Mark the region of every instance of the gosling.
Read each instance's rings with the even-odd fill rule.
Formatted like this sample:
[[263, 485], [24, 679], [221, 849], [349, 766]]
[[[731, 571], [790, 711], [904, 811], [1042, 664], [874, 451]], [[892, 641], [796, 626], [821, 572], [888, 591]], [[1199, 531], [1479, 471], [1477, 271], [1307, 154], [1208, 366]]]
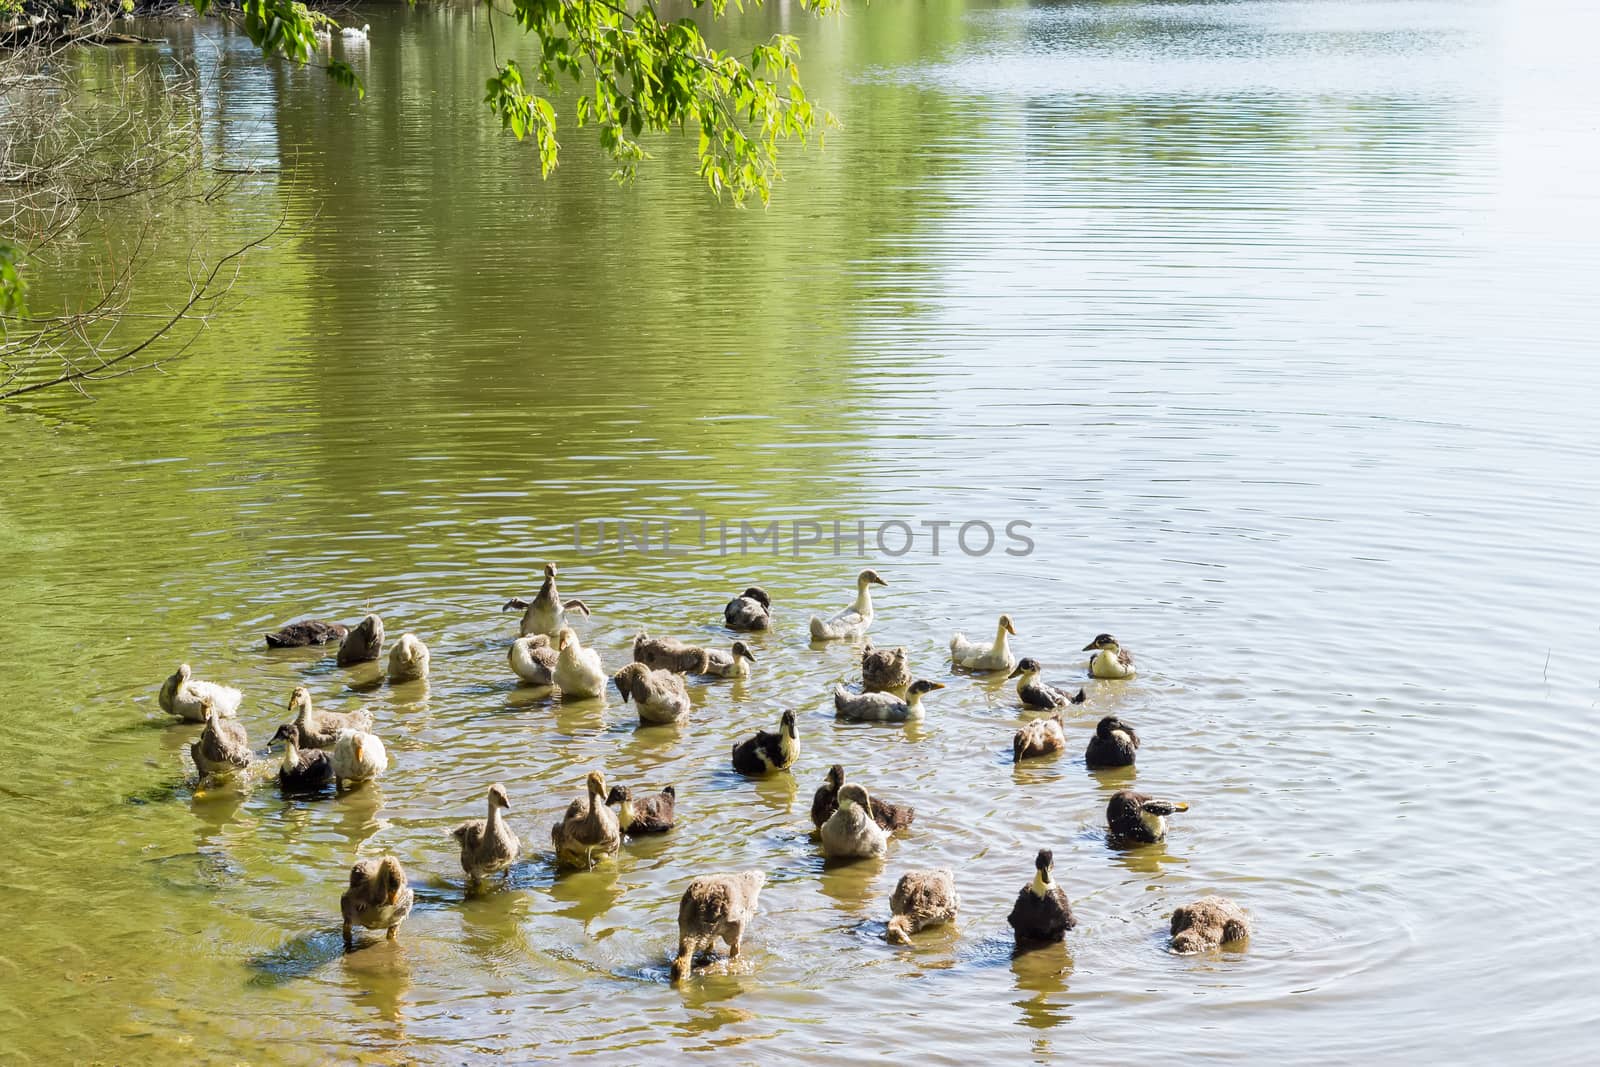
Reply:
[[870, 810], [870, 797], [863, 786], [852, 783], [842, 787], [838, 794], [838, 808], [819, 829], [823, 855], [831, 859], [854, 859], [881, 856], [886, 852], [889, 836], [873, 819]]
[[1215, 895], [1208, 895], [1193, 903], [1179, 907], [1173, 913], [1170, 929], [1171, 936], [1170, 947], [1174, 952], [1186, 954], [1220, 947], [1225, 944], [1247, 940], [1250, 935], [1250, 924], [1242, 909], [1230, 899]]
[[475, 884], [486, 876], [510, 870], [520, 851], [520, 840], [501, 815], [501, 810], [510, 810], [508, 797], [503, 785], [496, 783], [489, 787], [487, 795], [487, 815], [485, 819], [473, 819], [462, 822], [451, 833], [459, 844], [461, 866], [471, 883]]
[[604, 855], [617, 853], [621, 840], [620, 827], [616, 816], [605, 803], [607, 791], [603, 775], [597, 771], [590, 771], [586, 778], [586, 795], [572, 801], [560, 821], [552, 826], [551, 834], [557, 857], [558, 866], [588, 869], [594, 866], [596, 852]]
[[386, 856], [381, 859], [366, 859], [355, 864], [350, 872], [349, 887], [341, 896], [344, 944], [347, 952], [354, 948], [353, 926], [358, 924], [369, 929], [386, 929], [386, 939], [394, 940], [400, 925], [408, 917], [414, 903], [414, 895], [400, 862], [394, 856]]
[[342, 668], [366, 662], [375, 662], [380, 658], [384, 637], [384, 624], [379, 615], [368, 613], [355, 628], [348, 630], [341, 642], [336, 657], [336, 664]]
[[388, 662], [387, 675], [389, 683], [401, 683], [426, 679], [428, 675], [431, 656], [427, 646], [413, 634], [408, 632], [403, 634], [391, 650]]
[[1065, 749], [1065, 736], [1062, 716], [1057, 712], [1051, 716], [1031, 721], [1015, 732], [1013, 739], [1013, 758], [1015, 763], [1056, 753]]
[[678, 921], [679, 942], [671, 973], [674, 983], [689, 977], [695, 956], [709, 950], [716, 939], [721, 938], [728, 946], [730, 960], [738, 957], [745, 927], [754, 917], [766, 876], [761, 870], [752, 870], [731, 874], [714, 874], [693, 879], [681, 898]]
[[862, 654], [861, 665], [864, 692], [903, 692], [912, 684], [913, 678], [909, 667], [907, 650], [902, 646], [891, 649], [875, 649], [869, 638]]
[[901, 877], [891, 898], [891, 917], [886, 930], [886, 940], [894, 944], [911, 945], [911, 935], [927, 928], [955, 921], [960, 904], [960, 898], [956, 891], [952, 871], [948, 869], [908, 871]]

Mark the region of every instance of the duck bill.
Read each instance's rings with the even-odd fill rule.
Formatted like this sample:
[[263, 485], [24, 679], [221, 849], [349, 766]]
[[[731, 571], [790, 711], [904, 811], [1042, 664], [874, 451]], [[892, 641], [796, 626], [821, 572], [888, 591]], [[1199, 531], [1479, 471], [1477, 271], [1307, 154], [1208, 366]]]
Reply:
[[1094, 642], [1092, 642], [1083, 647], [1082, 651], [1097, 651], [1099, 646]]
[[1017, 678], [1025, 673], [1024, 669], [1020, 666], [1018, 666], [1006, 677], [1011, 678]]
[[1012, 623], [1008, 621], [1005, 623], [1004, 628], [1010, 635], [1015, 636], [1017, 635], [1017, 631]]

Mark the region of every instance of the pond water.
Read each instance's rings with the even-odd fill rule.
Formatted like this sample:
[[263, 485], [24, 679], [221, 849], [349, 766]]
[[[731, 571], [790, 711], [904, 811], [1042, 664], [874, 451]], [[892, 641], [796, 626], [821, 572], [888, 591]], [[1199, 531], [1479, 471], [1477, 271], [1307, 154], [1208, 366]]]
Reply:
[[[249, 238], [286, 219], [186, 362], [74, 396], [40, 396], [0, 419], [0, 612], [6, 944], [0, 952], [0, 1048], [18, 1061], [372, 1063], [669, 1057], [1127, 1062], [1159, 1056], [1577, 1061], [1600, 1020], [1586, 901], [1600, 875], [1592, 793], [1600, 655], [1596, 628], [1600, 235], [1591, 6], [1437, 2], [990, 4], [877, 0], [820, 24], [785, 6], [747, 17], [735, 33], [798, 32], [810, 87], [842, 120], [822, 152], [790, 153], [772, 207], [738, 212], [707, 199], [676, 139], [625, 189], [576, 131], [550, 182], [481, 107], [490, 42], [472, 9], [364, 7], [366, 101], [259, 57], [219, 24], [167, 24], [169, 44], [85, 57], [84, 63], [194, 60], [205, 75], [202, 137], [218, 166], [260, 165], [219, 206], [170, 219], [169, 245]], [[595, 612], [580, 629], [614, 670], [638, 629], [725, 644], [719, 607], [748, 583], [767, 587], [779, 612], [749, 681], [698, 685], [686, 727], [644, 730], [618, 699], [553, 704], [513, 684], [505, 597], [532, 594], [545, 559]], [[301, 683], [328, 709], [371, 708], [394, 764], [382, 783], [333, 800], [283, 801], [272, 783], [195, 793], [186, 750], [195, 732], [160, 715], [155, 689], [180, 661], [246, 692], [242, 720], [260, 748]], [[1062, 759], [1012, 767], [1009, 738], [1023, 719], [1010, 684], [950, 671], [950, 632], [989, 632], [1001, 610], [1015, 618], [1018, 648], [1077, 685], [1089, 637], [1110, 630], [1140, 656], [1136, 681], [1088, 683]], [[806, 616], [843, 606], [864, 562], [886, 577], [872, 636], [946, 684], [917, 727], [837, 725], [829, 690], [856, 673], [856, 649], [808, 643]], [[585, 874], [554, 874], [547, 830], [592, 768], [641, 789], [677, 784], [681, 827]], [[668, 985], [678, 894], [694, 874], [753, 867], [771, 875], [741, 963]], [[372, 609], [433, 648], [429, 682], [380, 688], [315, 651], [266, 653], [260, 633], [304, 614], [351, 620]], [[808, 833], [809, 796], [832, 762], [919, 812], [884, 862], [825, 868]], [[399, 855], [420, 898], [397, 943], [340, 953], [337, 900], [355, 858]], [[449, 831], [499, 780], [528, 851], [507, 889], [467, 900]], [[896, 950], [881, 939], [890, 890], [905, 868], [952, 866], [965, 904], [958, 925]], [[1046, 845], [1080, 918], [1065, 947], [1013, 957], [1005, 913]], [[1246, 951], [1173, 957], [1161, 937], [1172, 908], [1211, 891], [1236, 898], [1257, 927]], [[716, 523], [866, 523], [869, 548], [697, 545], [695, 511]], [[1115, 850], [1103, 838], [1106, 797], [1128, 784], [1190, 802], [1164, 845]], [[728, 771], [728, 747], [795, 708], [802, 746], [796, 773], [752, 784]], [[1080, 754], [1092, 722], [1114, 711], [1145, 738], [1136, 773], [1088, 773]], [[596, 548], [593, 520], [673, 516], [682, 556]], [[1002, 533], [988, 555], [962, 552], [950, 531], [981, 520]], [[1007, 555], [1009, 522], [1023, 523], [1033, 551]]]

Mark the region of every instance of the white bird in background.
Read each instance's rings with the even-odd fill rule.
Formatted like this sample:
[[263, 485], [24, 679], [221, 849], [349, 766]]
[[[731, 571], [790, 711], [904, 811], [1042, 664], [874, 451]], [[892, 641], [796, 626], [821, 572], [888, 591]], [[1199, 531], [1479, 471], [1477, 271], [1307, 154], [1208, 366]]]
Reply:
[[341, 27], [340, 32], [342, 38], [347, 41], [365, 43], [368, 39], [369, 24], [364, 24], [360, 29], [350, 26]]

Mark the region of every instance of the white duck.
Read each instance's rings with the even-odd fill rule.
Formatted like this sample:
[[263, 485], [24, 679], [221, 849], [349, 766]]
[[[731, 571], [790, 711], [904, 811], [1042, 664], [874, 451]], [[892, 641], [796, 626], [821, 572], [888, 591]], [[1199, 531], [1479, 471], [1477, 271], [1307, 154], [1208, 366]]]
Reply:
[[1010, 615], [1001, 614], [998, 620], [995, 639], [991, 645], [984, 645], [968, 639], [964, 633], [958, 632], [953, 635], [950, 642], [951, 657], [955, 666], [974, 671], [1010, 671], [1016, 664], [1016, 658], [1009, 645], [1008, 636], [1016, 634]]
[[826, 621], [816, 616], [810, 618], [809, 626], [811, 639], [815, 641], [850, 639], [864, 635], [873, 621], [874, 611], [869, 590], [870, 585], [888, 585], [874, 570], [867, 569], [860, 572], [857, 579], [857, 596], [852, 604]]
[[209, 699], [218, 717], [229, 718], [236, 714], [243, 697], [239, 690], [214, 683], [192, 679], [191, 667], [185, 663], [163, 683], [158, 695], [158, 702], [162, 710], [186, 721], [201, 723], [205, 721], [205, 703]]
[[381, 777], [388, 767], [388, 758], [384, 744], [376, 735], [359, 730], [347, 729], [340, 733], [332, 751], [331, 758], [336, 784], [342, 786], [346, 783], [356, 784]]
[[508, 654], [509, 665], [518, 678], [529, 685], [540, 686], [550, 686], [554, 684], [554, 672], [559, 656], [546, 634], [538, 633], [518, 638], [512, 645]]
[[584, 648], [573, 629], [564, 628], [559, 632], [557, 661], [553, 674], [555, 684], [561, 691], [563, 697], [590, 698], [599, 696], [604, 692], [608, 679], [596, 650]]
[[359, 42], [366, 42], [368, 39], [368, 33], [370, 29], [370, 24], [365, 24], [359, 28], [348, 26], [341, 27], [340, 32], [342, 38], [348, 41]]

